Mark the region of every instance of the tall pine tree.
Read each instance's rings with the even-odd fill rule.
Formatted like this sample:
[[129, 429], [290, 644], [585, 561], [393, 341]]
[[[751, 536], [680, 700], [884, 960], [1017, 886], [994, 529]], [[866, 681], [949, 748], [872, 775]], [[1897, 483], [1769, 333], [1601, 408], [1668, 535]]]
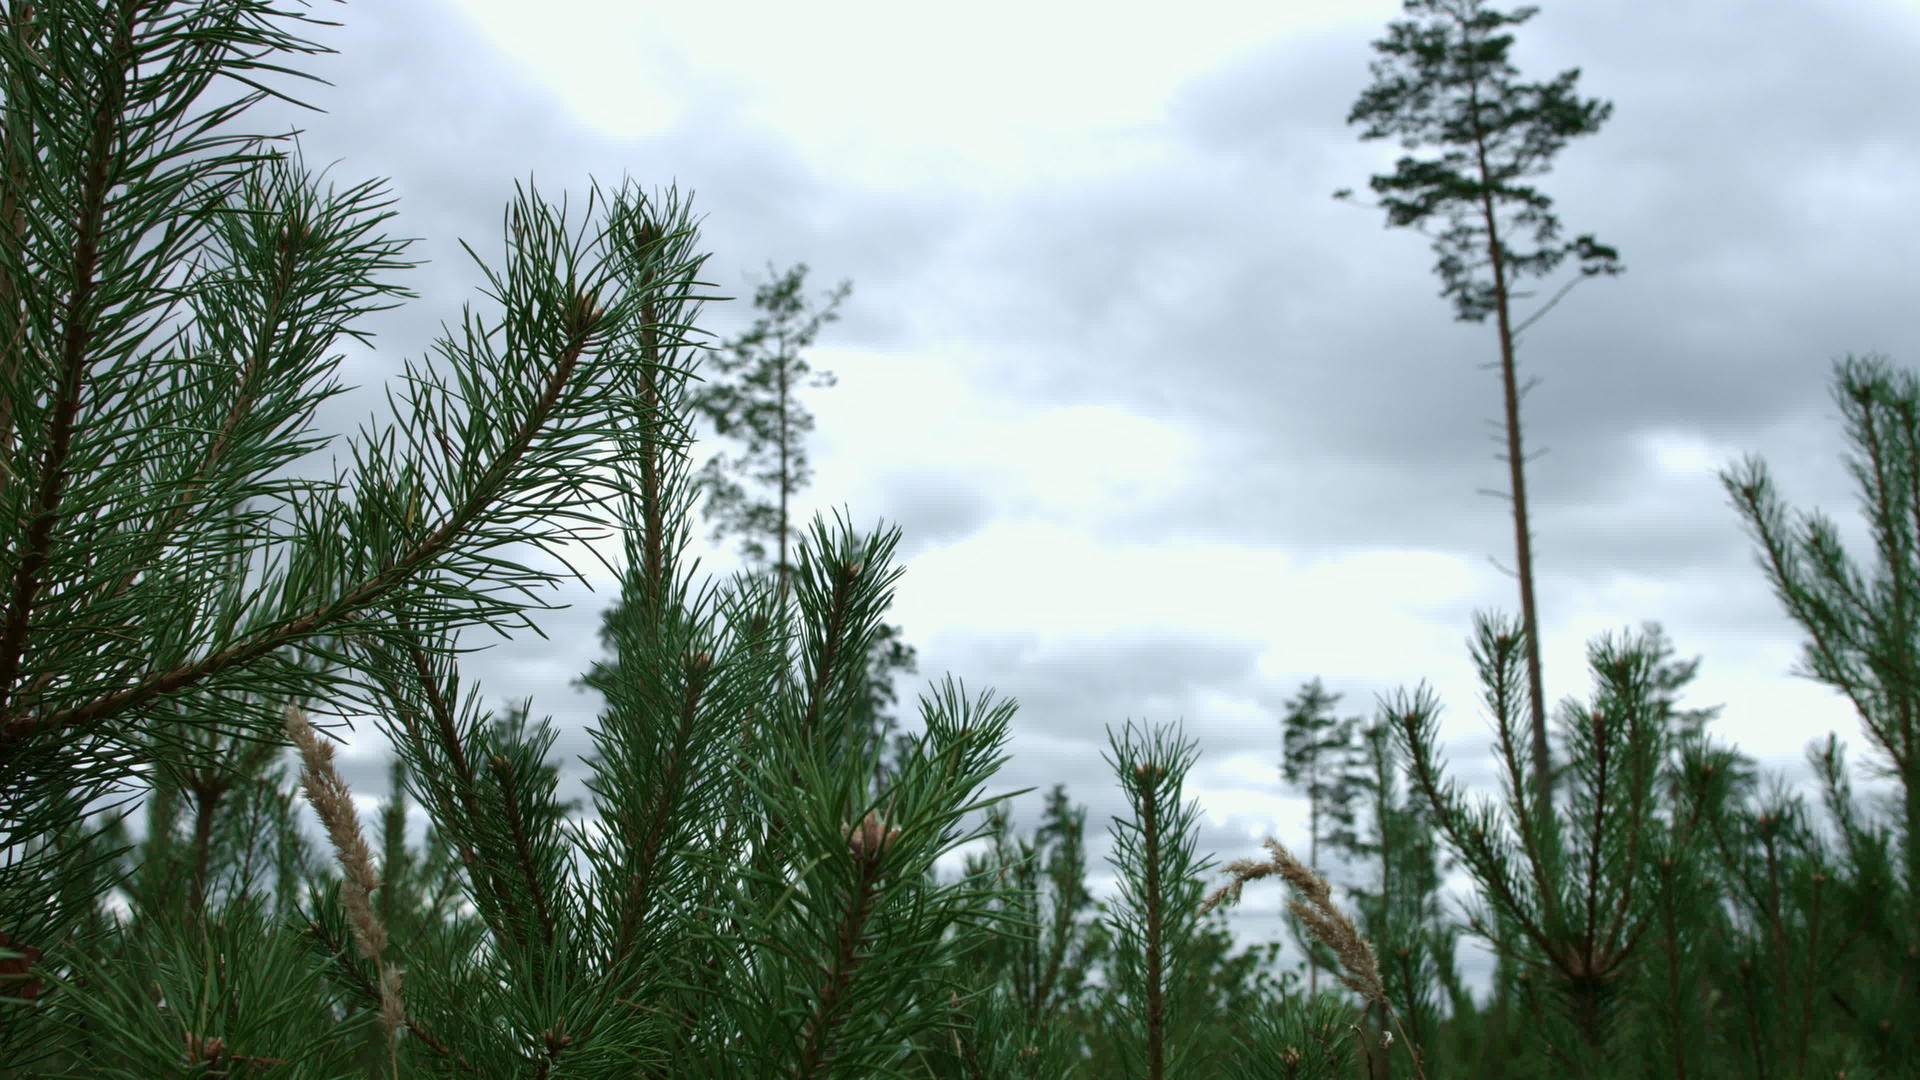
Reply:
[[[1519, 83], [1507, 55], [1514, 38], [1499, 29], [1528, 21], [1539, 9], [1525, 6], [1507, 15], [1476, 0], [1405, 0], [1405, 11], [1417, 19], [1390, 23], [1387, 37], [1373, 43], [1382, 58], [1369, 65], [1375, 80], [1353, 105], [1348, 124], [1365, 124], [1364, 141], [1398, 136], [1404, 148], [1441, 147], [1437, 160], [1402, 156], [1391, 173], [1370, 178], [1391, 226], [1419, 226], [1442, 216], [1448, 227], [1433, 238], [1436, 268], [1460, 321], [1481, 322], [1491, 313], [1497, 320], [1506, 440], [1529, 693], [1534, 781], [1540, 798], [1550, 802], [1552, 784], [1519, 408], [1516, 350], [1518, 336], [1585, 277], [1622, 272], [1617, 252], [1586, 234], [1562, 244], [1551, 198], [1519, 181], [1545, 172], [1552, 157], [1573, 137], [1596, 132], [1612, 111], [1610, 103], [1576, 97], [1577, 67], [1546, 83]], [[1520, 276], [1551, 274], [1569, 254], [1576, 257], [1582, 272], [1536, 312], [1515, 323], [1512, 302], [1529, 295], [1513, 288]], [[1524, 252], [1509, 246], [1514, 235], [1531, 230], [1536, 249]]]

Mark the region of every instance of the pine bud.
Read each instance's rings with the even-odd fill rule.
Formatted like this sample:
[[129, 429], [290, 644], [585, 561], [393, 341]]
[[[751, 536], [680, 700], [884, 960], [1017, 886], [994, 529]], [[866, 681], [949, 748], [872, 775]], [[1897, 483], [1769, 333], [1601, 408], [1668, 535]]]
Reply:
[[880, 820], [875, 811], [869, 810], [863, 822], [846, 830], [851, 851], [856, 858], [865, 861], [874, 861], [884, 854], [898, 838], [900, 830], [896, 827], [886, 827]]
[[606, 313], [606, 308], [598, 303], [597, 292], [578, 293], [574, 298], [567, 317], [570, 331], [579, 334], [589, 333]]
[[40, 979], [27, 979], [28, 972], [43, 953], [36, 947], [16, 942], [4, 932], [0, 932], [0, 948], [24, 955], [0, 959], [0, 995], [31, 1001], [37, 998], [41, 985]]
[[189, 1064], [212, 1063], [217, 1064], [226, 1053], [222, 1039], [215, 1037], [203, 1039], [189, 1032], [182, 1036]]

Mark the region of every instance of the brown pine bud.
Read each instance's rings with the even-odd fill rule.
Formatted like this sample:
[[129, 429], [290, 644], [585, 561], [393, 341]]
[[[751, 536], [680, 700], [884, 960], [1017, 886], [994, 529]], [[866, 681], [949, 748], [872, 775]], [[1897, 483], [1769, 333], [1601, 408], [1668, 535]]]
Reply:
[[874, 861], [884, 854], [899, 836], [899, 829], [887, 827], [878, 818], [877, 812], [869, 810], [863, 822], [846, 830], [850, 849], [856, 858], [865, 861]]
[[607, 309], [598, 303], [597, 293], [589, 292], [576, 294], [567, 315], [569, 330], [577, 334], [584, 334], [592, 331], [604, 316]]
[[41, 986], [40, 979], [29, 979], [27, 975], [32, 965], [40, 959], [42, 952], [36, 947], [17, 943], [4, 932], [0, 932], [0, 948], [24, 955], [0, 959], [0, 995], [29, 1001], [36, 1000]]
[[188, 1031], [182, 1037], [189, 1064], [210, 1063], [219, 1063], [226, 1051], [222, 1040], [217, 1037], [204, 1039]]

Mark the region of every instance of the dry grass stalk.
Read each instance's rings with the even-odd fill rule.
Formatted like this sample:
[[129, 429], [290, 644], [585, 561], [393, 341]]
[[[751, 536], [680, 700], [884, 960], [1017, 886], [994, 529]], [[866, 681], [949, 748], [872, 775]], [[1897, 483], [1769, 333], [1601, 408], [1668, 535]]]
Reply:
[[[1234, 879], [1207, 897], [1199, 911], [1203, 915], [1223, 901], [1237, 902], [1246, 883], [1279, 874], [1306, 902], [1292, 901], [1288, 908], [1305, 923], [1313, 937], [1333, 950], [1341, 963], [1340, 981], [1367, 1000], [1380, 1005], [1397, 1030], [1400, 1025], [1386, 994], [1373, 950], [1351, 918], [1334, 905], [1327, 880], [1302, 863], [1275, 840], [1269, 837], [1263, 844], [1273, 856], [1265, 862], [1243, 859], [1230, 863], [1224, 868]], [[1424, 1079], [1419, 1055], [1402, 1031], [1400, 1038], [1414, 1058], [1418, 1074]]]
[[383, 960], [388, 934], [371, 902], [371, 892], [381, 884], [374, 871], [371, 852], [363, 836], [349, 788], [333, 764], [333, 745], [319, 736], [298, 706], [287, 706], [285, 726], [303, 760], [302, 782], [308, 797], [322, 821], [344, 871], [342, 897], [354, 938], [364, 956], [374, 962], [379, 972], [380, 1021], [390, 1040], [406, 1020], [400, 993], [401, 971]]
[[1306, 924], [1314, 938], [1333, 949], [1343, 968], [1342, 982], [1365, 998], [1386, 1007], [1387, 1000], [1375, 957], [1369, 944], [1362, 938], [1353, 920], [1333, 905], [1330, 889], [1325, 879], [1300, 862], [1271, 837], [1263, 843], [1272, 854], [1270, 861], [1236, 860], [1224, 868], [1235, 876], [1232, 882], [1209, 896], [1200, 910], [1203, 915], [1228, 897], [1237, 902], [1246, 882], [1280, 874], [1307, 903], [1294, 901], [1288, 906]]

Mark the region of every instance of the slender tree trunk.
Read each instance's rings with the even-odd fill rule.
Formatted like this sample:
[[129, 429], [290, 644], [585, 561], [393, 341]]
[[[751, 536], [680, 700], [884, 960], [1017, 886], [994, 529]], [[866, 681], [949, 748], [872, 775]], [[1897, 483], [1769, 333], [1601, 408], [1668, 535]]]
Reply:
[[190, 914], [197, 919], [204, 915], [206, 904], [206, 889], [211, 857], [211, 839], [217, 807], [222, 791], [213, 787], [199, 787], [194, 789], [196, 816], [192, 851], [193, 865], [189, 903]]
[[[1319, 836], [1318, 824], [1320, 805], [1317, 767], [1309, 772], [1310, 817], [1309, 864], [1315, 873], [1320, 873], [1317, 861], [1317, 844]], [[1317, 994], [1317, 982], [1318, 966], [1309, 947], [1309, 994]]]
[[1906, 879], [1909, 897], [1920, 896], [1920, 763], [1915, 762], [1915, 755], [1920, 753], [1920, 745], [1916, 745], [1914, 728], [1909, 724], [1907, 731], [1906, 752], [1908, 756], [1907, 767], [1903, 776], [1906, 831]]
[[1552, 814], [1552, 776], [1545, 709], [1528, 506], [1525, 480], [1514, 343], [1503, 255], [1491, 192], [1484, 140], [1476, 136], [1476, 151], [1482, 185], [1481, 196], [1495, 296], [1503, 385], [1503, 393], [1517, 563], [1526, 651], [1534, 772], [1539, 804]]
[[778, 549], [779, 557], [776, 569], [779, 576], [780, 597], [783, 604], [786, 596], [789, 573], [787, 564], [788, 508], [791, 485], [789, 470], [788, 401], [790, 382], [785, 338], [782, 334], [780, 345], [779, 366], [779, 398], [780, 496]]
[[[664, 559], [666, 543], [662, 485], [660, 476], [661, 458], [660, 437], [648, 440], [645, 456], [641, 460], [644, 530], [645, 579], [647, 583], [648, 626], [658, 625], [658, 613], [668, 589]], [[658, 336], [659, 316], [652, 302], [643, 305], [642, 350], [648, 365], [645, 369], [641, 393], [645, 424], [664, 424], [667, 420], [659, 411], [661, 374]]]

